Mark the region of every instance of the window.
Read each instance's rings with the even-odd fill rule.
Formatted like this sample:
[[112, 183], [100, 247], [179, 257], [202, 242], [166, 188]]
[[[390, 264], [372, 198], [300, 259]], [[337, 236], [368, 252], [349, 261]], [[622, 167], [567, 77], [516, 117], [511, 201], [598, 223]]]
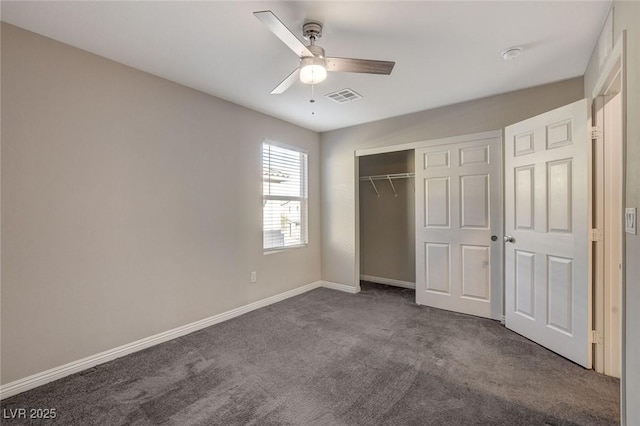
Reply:
[[263, 249], [266, 251], [303, 246], [307, 244], [307, 205], [308, 201], [307, 186], [307, 154], [298, 150], [287, 148], [271, 143], [263, 143]]

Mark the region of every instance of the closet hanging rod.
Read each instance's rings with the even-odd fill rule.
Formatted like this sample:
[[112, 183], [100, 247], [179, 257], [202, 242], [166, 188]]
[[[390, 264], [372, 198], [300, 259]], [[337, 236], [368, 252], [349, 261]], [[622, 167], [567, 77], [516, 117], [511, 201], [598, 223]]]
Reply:
[[412, 173], [402, 173], [390, 174], [380, 175], [364, 176], [360, 177], [360, 181], [382, 180], [400, 179], [407, 178], [411, 178], [415, 177], [415, 173], [411, 172]]

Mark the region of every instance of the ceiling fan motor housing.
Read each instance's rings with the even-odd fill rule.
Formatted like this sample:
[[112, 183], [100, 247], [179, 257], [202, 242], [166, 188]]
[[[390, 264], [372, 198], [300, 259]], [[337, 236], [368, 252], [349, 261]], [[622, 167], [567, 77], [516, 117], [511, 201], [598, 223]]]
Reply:
[[320, 58], [325, 58], [325, 52], [323, 48], [317, 45], [311, 45], [306, 47], [313, 53], [315, 57]]

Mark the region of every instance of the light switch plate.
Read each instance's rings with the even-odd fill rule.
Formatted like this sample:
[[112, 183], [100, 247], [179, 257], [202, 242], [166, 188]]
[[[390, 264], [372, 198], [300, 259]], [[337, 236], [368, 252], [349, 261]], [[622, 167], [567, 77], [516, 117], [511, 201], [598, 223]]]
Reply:
[[635, 208], [625, 208], [625, 232], [631, 234], [637, 234], [637, 216], [636, 211], [638, 210], [634, 207]]

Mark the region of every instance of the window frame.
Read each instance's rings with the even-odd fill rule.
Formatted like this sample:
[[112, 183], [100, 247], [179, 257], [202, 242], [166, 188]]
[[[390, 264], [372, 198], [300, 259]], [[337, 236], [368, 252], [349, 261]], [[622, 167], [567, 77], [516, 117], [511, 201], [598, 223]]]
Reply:
[[[261, 174], [263, 175], [262, 188], [262, 199], [263, 203], [262, 214], [262, 245], [263, 255], [272, 254], [293, 249], [298, 249], [308, 247], [308, 224], [309, 196], [308, 192], [309, 180], [309, 154], [307, 150], [298, 146], [291, 145], [277, 141], [268, 139], [263, 139], [261, 146]], [[301, 165], [300, 196], [265, 195], [264, 186], [264, 179], [265, 157], [264, 158], [265, 145], [273, 146], [295, 152], [305, 156]], [[286, 245], [278, 247], [265, 248], [265, 242], [264, 233], [265, 229], [264, 210], [268, 200], [283, 201], [295, 201], [300, 202], [301, 209], [300, 220], [300, 230], [302, 243], [296, 244]]]

